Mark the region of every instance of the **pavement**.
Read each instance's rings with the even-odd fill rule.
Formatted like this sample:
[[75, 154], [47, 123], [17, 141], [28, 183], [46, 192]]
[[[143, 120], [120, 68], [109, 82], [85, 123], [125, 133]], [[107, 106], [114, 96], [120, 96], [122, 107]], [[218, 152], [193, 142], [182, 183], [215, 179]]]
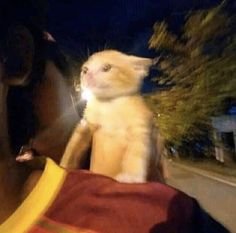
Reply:
[[198, 168], [185, 165], [180, 162], [168, 161], [169, 165], [171, 162], [172, 166], [176, 166], [180, 168], [197, 174], [203, 176], [217, 181], [231, 186], [236, 187], [236, 177], [229, 176], [227, 175], [223, 175], [209, 170], [208, 172], [206, 169], [204, 169]]
[[173, 162], [168, 162], [167, 165], [169, 175], [167, 179], [167, 184], [176, 188], [197, 199], [201, 206], [214, 218], [222, 224], [233, 233], [236, 233], [236, 183], [234, 179], [229, 177], [217, 174], [213, 172], [204, 170], [197, 168], [184, 165], [179, 163]]

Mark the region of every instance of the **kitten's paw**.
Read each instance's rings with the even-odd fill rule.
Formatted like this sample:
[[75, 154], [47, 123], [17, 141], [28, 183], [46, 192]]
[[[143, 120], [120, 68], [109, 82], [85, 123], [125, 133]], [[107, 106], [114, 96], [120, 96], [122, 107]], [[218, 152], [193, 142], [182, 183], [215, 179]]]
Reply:
[[114, 178], [118, 181], [122, 183], [142, 183], [146, 182], [146, 179], [144, 177], [131, 174], [127, 173], [121, 173], [119, 174]]

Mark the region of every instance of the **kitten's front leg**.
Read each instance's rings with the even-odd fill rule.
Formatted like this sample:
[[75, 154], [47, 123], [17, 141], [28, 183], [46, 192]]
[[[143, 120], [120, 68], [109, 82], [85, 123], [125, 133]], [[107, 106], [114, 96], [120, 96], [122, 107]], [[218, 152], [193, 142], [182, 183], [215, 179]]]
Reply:
[[127, 141], [129, 142], [126, 152], [123, 157], [122, 165], [122, 169], [121, 171], [115, 178], [117, 181], [127, 183], [140, 183], [145, 182], [147, 181], [147, 177], [148, 167], [150, 159], [151, 142], [150, 137], [150, 127], [145, 125], [140, 125], [129, 129], [129, 137]]
[[63, 156], [59, 165], [65, 168], [75, 169], [79, 168], [82, 162], [85, 158], [86, 152], [89, 148], [91, 144], [92, 136], [94, 132], [97, 128], [98, 127], [94, 125], [89, 123], [84, 119], [82, 119], [75, 129], [67, 145]]

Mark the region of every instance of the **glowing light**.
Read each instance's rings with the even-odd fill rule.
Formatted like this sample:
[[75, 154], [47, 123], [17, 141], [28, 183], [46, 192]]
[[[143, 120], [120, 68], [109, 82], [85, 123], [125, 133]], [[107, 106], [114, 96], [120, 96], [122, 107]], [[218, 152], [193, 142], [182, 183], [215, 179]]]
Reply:
[[82, 127], [86, 127], [87, 125], [87, 120], [84, 118], [82, 118], [80, 122], [80, 124]]
[[90, 90], [86, 88], [87, 89], [85, 89], [82, 91], [81, 98], [87, 101], [89, 101], [93, 96], [92, 92], [90, 91], [92, 90]]

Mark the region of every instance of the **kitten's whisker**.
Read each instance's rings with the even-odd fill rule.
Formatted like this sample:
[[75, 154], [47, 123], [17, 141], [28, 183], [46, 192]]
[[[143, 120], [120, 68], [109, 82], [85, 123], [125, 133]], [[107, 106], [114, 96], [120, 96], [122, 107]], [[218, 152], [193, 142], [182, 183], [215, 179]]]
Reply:
[[110, 45], [109, 47], [108, 42], [105, 42], [104, 46], [104, 50], [109, 50], [110, 49]]
[[87, 60], [90, 56], [90, 51], [88, 46], [87, 49]]

